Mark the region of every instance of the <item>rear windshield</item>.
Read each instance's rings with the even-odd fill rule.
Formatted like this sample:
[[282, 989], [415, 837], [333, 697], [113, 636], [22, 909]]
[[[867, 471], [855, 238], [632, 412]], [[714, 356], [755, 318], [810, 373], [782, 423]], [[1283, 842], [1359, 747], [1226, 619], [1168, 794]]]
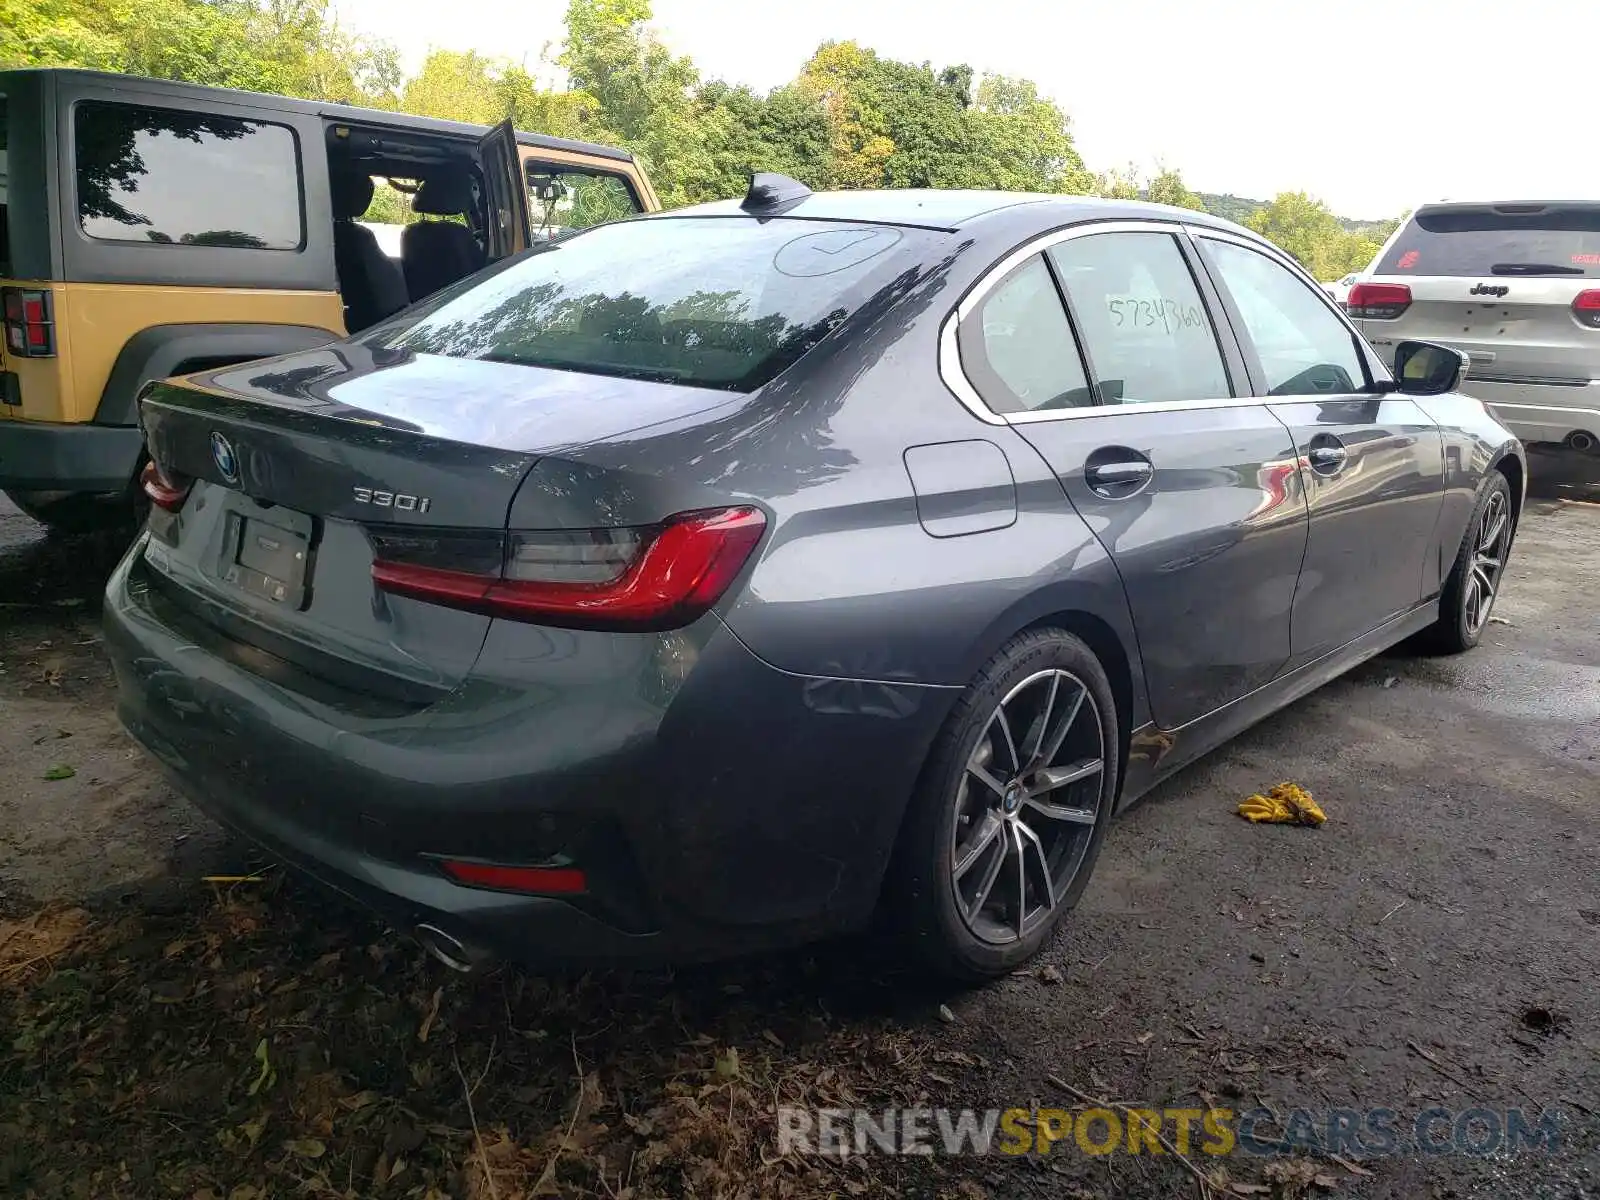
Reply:
[[1590, 277], [1600, 276], [1600, 207], [1549, 207], [1523, 212], [1488, 209], [1421, 211], [1409, 221], [1381, 258], [1376, 273], [1387, 275], [1457, 276], [1516, 275]]
[[601, 226], [537, 248], [507, 267], [402, 318], [403, 325], [374, 331], [373, 341], [389, 348], [740, 391], [752, 390], [779, 374], [907, 267], [909, 251], [942, 235], [926, 231], [885, 226], [738, 218], [656, 218]]

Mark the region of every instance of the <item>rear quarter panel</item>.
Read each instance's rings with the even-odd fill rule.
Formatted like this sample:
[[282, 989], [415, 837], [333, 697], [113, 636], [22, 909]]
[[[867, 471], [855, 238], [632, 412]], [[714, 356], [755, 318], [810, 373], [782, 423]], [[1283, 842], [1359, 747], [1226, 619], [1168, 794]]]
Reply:
[[1511, 477], [1514, 511], [1520, 515], [1525, 496], [1527, 473], [1526, 455], [1519, 441], [1480, 400], [1463, 394], [1455, 393], [1432, 397], [1412, 397], [1416, 404], [1441, 428], [1444, 475], [1444, 498], [1441, 506], [1434, 557], [1430, 564], [1434, 573], [1430, 580], [1434, 591], [1441, 587], [1458, 551], [1483, 481], [1491, 470], [1502, 469]]

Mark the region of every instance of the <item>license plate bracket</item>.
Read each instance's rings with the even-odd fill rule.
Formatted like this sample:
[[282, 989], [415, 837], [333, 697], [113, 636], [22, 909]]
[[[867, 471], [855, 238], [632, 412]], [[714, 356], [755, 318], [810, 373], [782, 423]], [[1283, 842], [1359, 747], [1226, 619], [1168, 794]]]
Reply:
[[311, 516], [276, 507], [268, 507], [247, 500], [229, 505], [219, 573], [224, 581], [275, 606], [298, 610], [306, 604], [311, 573], [313, 524]]

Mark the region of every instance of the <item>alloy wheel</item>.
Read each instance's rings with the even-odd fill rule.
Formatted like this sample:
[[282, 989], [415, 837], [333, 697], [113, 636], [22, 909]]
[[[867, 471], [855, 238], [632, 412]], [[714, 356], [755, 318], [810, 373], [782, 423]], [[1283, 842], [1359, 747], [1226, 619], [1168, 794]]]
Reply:
[[1464, 618], [1469, 636], [1476, 636], [1487, 623], [1502, 574], [1511, 532], [1508, 502], [1503, 492], [1497, 490], [1491, 493], [1475, 532], [1469, 572], [1463, 591]]
[[1102, 813], [1105, 750], [1100, 710], [1087, 686], [1072, 672], [1057, 668], [1037, 672], [1017, 684], [996, 707], [967, 761], [955, 794], [956, 811], [950, 846], [951, 881], [956, 908], [970, 932], [987, 943], [1001, 945], [1022, 940], [1053, 916], [1081, 866]]

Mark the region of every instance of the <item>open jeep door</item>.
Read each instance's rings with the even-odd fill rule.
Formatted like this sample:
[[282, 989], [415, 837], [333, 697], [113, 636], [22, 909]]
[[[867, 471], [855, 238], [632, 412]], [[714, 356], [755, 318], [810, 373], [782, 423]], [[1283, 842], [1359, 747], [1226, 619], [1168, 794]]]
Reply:
[[507, 119], [479, 140], [480, 159], [484, 172], [486, 188], [488, 233], [487, 258], [494, 261], [527, 249], [531, 240], [528, 203], [515, 129], [511, 121]]

